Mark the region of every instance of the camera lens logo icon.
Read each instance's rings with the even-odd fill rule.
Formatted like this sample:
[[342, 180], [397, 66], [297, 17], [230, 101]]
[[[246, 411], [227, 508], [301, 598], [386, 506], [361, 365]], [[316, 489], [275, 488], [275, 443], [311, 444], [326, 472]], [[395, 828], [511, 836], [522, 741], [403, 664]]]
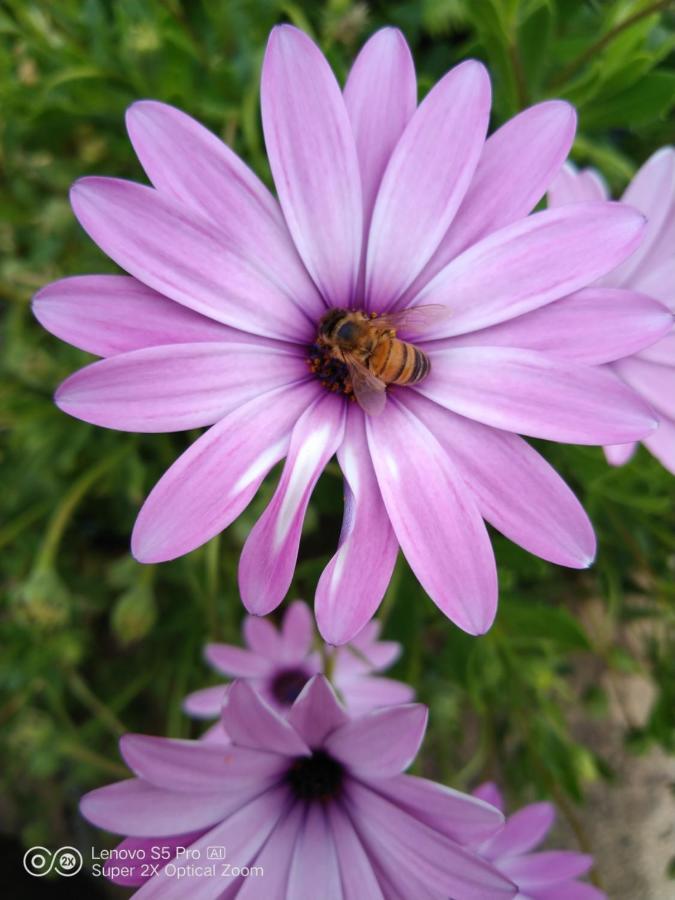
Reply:
[[64, 877], [70, 877], [77, 874], [83, 867], [83, 856], [77, 848], [70, 846], [65, 846], [53, 851], [41, 846], [35, 846], [26, 851], [23, 858], [23, 865], [28, 874], [35, 877], [43, 877], [51, 872]]

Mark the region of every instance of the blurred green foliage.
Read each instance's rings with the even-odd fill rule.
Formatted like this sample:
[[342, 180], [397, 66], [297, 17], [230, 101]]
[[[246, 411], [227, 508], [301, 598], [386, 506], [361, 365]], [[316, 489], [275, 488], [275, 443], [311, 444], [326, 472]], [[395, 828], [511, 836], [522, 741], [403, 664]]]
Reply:
[[[31, 318], [29, 300], [38, 287], [62, 275], [115, 270], [75, 223], [66, 198], [71, 181], [87, 172], [144, 179], [124, 132], [124, 109], [136, 98], [153, 97], [178, 105], [213, 129], [269, 181], [259, 122], [258, 75], [267, 34], [277, 21], [291, 20], [318, 39], [341, 78], [365, 38], [384, 23], [402, 27], [414, 52], [422, 94], [452, 65], [469, 54], [487, 62], [495, 93], [493, 128], [530, 102], [565, 96], [578, 106], [580, 126], [573, 157], [599, 167], [617, 192], [654, 149], [672, 140], [675, 97], [675, 14], [672, 3], [637, 0], [434, 0], [390, 2], [243, 0], [6, 0], [0, 3], [0, 292], [3, 302], [0, 408], [0, 476], [2, 480], [0, 656], [2, 771], [5, 819], [27, 844], [72, 842], [83, 826], [74, 809], [83, 790], [124, 774], [115, 743], [124, 729], [184, 736], [195, 732], [179, 709], [182, 696], [210, 679], [199, 658], [206, 639], [237, 640], [242, 610], [236, 591], [236, 565], [243, 539], [272, 493], [274, 473], [238, 522], [223, 535], [184, 559], [158, 567], [140, 567], [127, 552], [134, 516], [151, 485], [195, 435], [129, 435], [93, 428], [60, 414], [50, 399], [58, 382], [89, 359], [48, 335]], [[596, 567], [581, 574], [546, 564], [494, 534], [501, 584], [501, 609], [493, 632], [480, 640], [465, 636], [440, 616], [401, 559], [383, 607], [387, 635], [404, 642], [405, 652], [395, 674], [410, 680], [431, 708], [430, 734], [418, 768], [463, 788], [495, 775], [516, 795], [552, 794], [574, 818], [570, 801], [581, 801], [587, 783], [612, 774], [598, 752], [573, 740], [568, 714], [605, 716], [609, 702], [602, 686], [626, 672], [640, 671], [654, 678], [657, 697], [649, 714], [628, 733], [637, 752], [654, 742], [675, 751], [675, 511], [675, 480], [644, 451], [622, 470], [609, 469], [599, 449], [540, 446], [578, 493], [598, 528], [600, 551]], [[318, 574], [333, 551], [340, 527], [342, 492], [338, 470], [325, 473], [313, 497], [292, 594], [312, 598]]]

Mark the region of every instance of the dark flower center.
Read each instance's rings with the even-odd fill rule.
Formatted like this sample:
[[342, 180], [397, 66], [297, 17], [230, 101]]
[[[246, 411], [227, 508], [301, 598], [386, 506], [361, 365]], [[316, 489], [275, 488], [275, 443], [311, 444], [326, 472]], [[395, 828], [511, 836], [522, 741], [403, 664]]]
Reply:
[[344, 770], [342, 765], [322, 750], [317, 750], [309, 757], [300, 757], [295, 760], [287, 775], [287, 782], [298, 799], [308, 801], [320, 801], [325, 802], [337, 798], [341, 791], [344, 778]]
[[349, 371], [345, 363], [334, 357], [332, 348], [317, 341], [309, 347], [307, 363], [311, 371], [326, 389], [334, 393], [341, 393], [353, 398], [353, 389]]
[[286, 706], [292, 705], [303, 689], [309, 679], [307, 672], [299, 668], [280, 671], [274, 678], [271, 685], [271, 693], [279, 704]]

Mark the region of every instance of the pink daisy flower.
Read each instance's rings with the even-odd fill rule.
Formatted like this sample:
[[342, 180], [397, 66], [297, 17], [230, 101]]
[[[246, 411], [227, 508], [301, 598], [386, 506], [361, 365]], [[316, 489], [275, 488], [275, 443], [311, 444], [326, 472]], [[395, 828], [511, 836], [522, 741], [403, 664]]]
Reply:
[[[605, 894], [589, 884], [576, 881], [577, 877], [584, 875], [593, 866], [593, 859], [589, 855], [566, 851], [550, 851], [530, 852], [544, 840], [552, 825], [555, 817], [555, 809], [551, 804], [542, 802], [526, 806], [508, 817], [502, 829], [479, 846], [477, 851], [519, 887], [515, 900], [602, 900], [607, 898]], [[502, 794], [494, 783], [487, 782], [474, 791], [474, 795], [503, 811], [504, 807]]]
[[[665, 147], [653, 154], [639, 170], [623, 194], [622, 201], [636, 208], [647, 217], [648, 224], [644, 239], [637, 250], [621, 265], [598, 282], [601, 286], [627, 289], [617, 294], [614, 301], [617, 306], [624, 303], [630, 290], [635, 296], [639, 293], [660, 300], [675, 314], [675, 148]], [[658, 429], [641, 440], [645, 446], [671, 473], [675, 474], [675, 331], [673, 327], [658, 341], [626, 358], [611, 363], [611, 367], [623, 380], [648, 401], [659, 416], [660, 422]], [[548, 205], [553, 208], [579, 202], [591, 202], [608, 198], [608, 190], [600, 175], [589, 169], [578, 171], [570, 164], [566, 164], [548, 192]], [[624, 465], [633, 455], [637, 447], [636, 442], [605, 446], [605, 454], [610, 465]]]
[[[136, 898], [222, 898], [364, 900], [459, 897], [463, 900], [513, 897], [516, 891], [510, 880], [463, 843], [487, 839], [504, 822], [501, 813], [484, 801], [402, 773], [415, 757], [426, 729], [426, 707], [413, 704], [378, 710], [350, 719], [322, 675], [309, 681], [286, 718], [270, 708], [247, 682], [235, 682], [228, 690], [223, 713], [224, 725], [233, 742], [228, 747], [130, 734], [121, 740], [121, 753], [136, 777], [93, 791], [81, 799], [82, 814], [98, 827], [127, 836], [119, 850], [165, 853], [156, 874], [134, 864], [124, 876], [107, 871], [119, 883], [140, 887]], [[189, 847], [192, 864], [205, 866], [208, 847], [225, 846], [229, 864], [239, 867], [261, 867], [263, 875], [227, 878], [219, 865], [212, 875], [195, 872], [177, 880], [170, 861], [178, 847]]]
[[[400, 656], [401, 644], [391, 641], [379, 641], [380, 623], [372, 619], [351, 642], [338, 648], [325, 647], [323, 654], [316, 649], [313, 619], [310, 609], [302, 600], [296, 600], [288, 607], [279, 630], [267, 619], [249, 616], [243, 622], [243, 635], [247, 648], [223, 644], [208, 644], [205, 651], [206, 660], [219, 672], [233, 678], [246, 679], [273, 708], [283, 713], [289, 710], [309, 680], [316, 674], [325, 673], [325, 664], [329, 660], [330, 680], [350, 713], [362, 713], [377, 707], [409, 702], [414, 699], [414, 690], [403, 682], [374, 675], [392, 664]], [[220, 717], [227, 685], [218, 685], [191, 693], [184, 702], [185, 712], [199, 718], [214, 719]], [[219, 740], [225, 739], [222, 725], [219, 721], [204, 737]]]
[[[240, 593], [249, 612], [264, 616], [279, 604], [291, 586], [305, 511], [320, 473], [335, 453], [345, 479], [345, 515], [339, 547], [320, 578], [314, 603], [319, 629], [328, 643], [344, 643], [358, 634], [382, 600], [400, 547], [424, 589], [447, 616], [472, 635], [488, 630], [498, 605], [496, 566], [484, 519], [526, 549], [561, 566], [586, 567], [595, 555], [593, 527], [569, 487], [518, 434], [574, 443], [622, 443], [643, 438], [657, 424], [649, 406], [610, 371], [595, 364], [624, 356], [657, 339], [670, 327], [659, 304], [633, 295], [618, 313], [602, 289], [583, 290], [636, 250], [644, 227], [642, 215], [622, 204], [597, 202], [527, 215], [541, 198], [569, 152], [575, 129], [575, 112], [565, 102], [544, 102], [513, 118], [486, 141], [491, 87], [485, 67], [471, 60], [449, 71], [417, 107], [415, 74], [409, 50], [399, 31], [381, 30], [362, 48], [342, 93], [324, 56], [306, 34], [284, 25], [270, 35], [262, 72], [262, 120], [278, 202], [234, 153], [185, 114], [157, 102], [139, 102], [128, 110], [128, 134], [154, 187], [108, 178], [85, 178], [72, 187], [72, 206], [81, 224], [102, 249], [132, 276], [88, 276], [55, 282], [37, 295], [34, 312], [45, 327], [67, 341], [106, 358], [72, 375], [56, 392], [60, 408], [85, 421], [120, 430], [158, 432], [211, 426], [160, 479], [142, 507], [132, 534], [132, 552], [140, 561], [156, 563], [188, 553], [228, 526], [250, 502], [271, 467], [286, 458], [274, 497], [245, 542], [239, 568]], [[370, 415], [349, 398], [355, 389], [353, 371], [327, 347], [325, 329], [346, 309], [377, 316], [418, 306], [443, 306], [450, 313], [425, 331], [400, 329], [425, 356], [416, 385], [388, 388], [380, 415]]]

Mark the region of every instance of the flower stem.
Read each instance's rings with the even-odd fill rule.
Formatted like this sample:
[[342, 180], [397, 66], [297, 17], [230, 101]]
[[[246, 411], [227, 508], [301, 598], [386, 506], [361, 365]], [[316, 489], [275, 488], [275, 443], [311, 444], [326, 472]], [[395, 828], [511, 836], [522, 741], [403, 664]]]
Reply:
[[525, 109], [529, 104], [529, 97], [526, 78], [515, 36], [509, 40], [508, 47], [508, 53], [514, 78], [519, 109]]
[[333, 682], [334, 671], [335, 665], [335, 651], [327, 646], [326, 644], [322, 643], [320, 648], [323, 664], [323, 672], [325, 676], [332, 685]]
[[217, 600], [218, 596], [220, 576], [220, 564], [221, 536], [217, 535], [206, 544], [205, 551], [206, 577], [206, 588], [205, 595], [207, 624], [209, 633], [215, 639], [221, 636], [218, 620]]
[[78, 743], [72, 742], [67, 740], [62, 743], [61, 748], [62, 752], [69, 757], [96, 767], [104, 771], [117, 778], [129, 778], [129, 770], [123, 765], [115, 762]]
[[79, 479], [74, 482], [62, 499], [50, 521], [36, 561], [35, 569], [40, 570], [51, 569], [63, 535], [75, 509], [95, 482], [121, 459], [126, 453], [128, 449], [124, 448], [103, 459], [84, 473]]
[[111, 709], [96, 696], [81, 676], [74, 669], [68, 673], [68, 683], [73, 693], [101, 722], [105, 724], [115, 737], [119, 737], [128, 730]]
[[0, 548], [1, 548], [13, 542], [21, 532], [32, 525], [49, 511], [49, 504], [45, 502], [41, 502], [29, 508], [15, 518], [2, 528], [0, 530]]
[[402, 567], [403, 563], [399, 555], [391, 577], [390, 582], [378, 612], [378, 618], [380, 622], [381, 632], [384, 632], [385, 626], [397, 597], [398, 592], [402, 576]]
[[624, 31], [641, 20], [655, 13], [666, 10], [670, 7], [675, 8], [674, 0], [658, 0], [619, 23], [612, 28], [608, 32], [587, 48], [566, 66], [552, 82], [551, 87], [556, 88], [566, 83], [581, 68], [590, 61]]

